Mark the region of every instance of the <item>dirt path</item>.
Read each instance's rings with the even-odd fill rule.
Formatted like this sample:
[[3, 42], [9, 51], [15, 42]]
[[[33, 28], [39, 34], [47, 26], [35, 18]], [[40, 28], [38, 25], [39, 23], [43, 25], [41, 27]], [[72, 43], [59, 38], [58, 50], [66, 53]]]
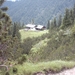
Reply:
[[[75, 68], [71, 69], [70, 69], [57, 74], [52, 74], [54, 75], [75, 75]], [[51, 74], [47, 74], [50, 75], [51, 75]]]
[[46, 74], [40, 73], [34, 74], [37, 75], [75, 75], [75, 68], [71, 68], [73, 69], [66, 70], [59, 73], [54, 74], [48, 73]]
[[67, 70], [66, 70], [56, 74], [47, 74], [50, 75], [75, 75], [75, 68]]

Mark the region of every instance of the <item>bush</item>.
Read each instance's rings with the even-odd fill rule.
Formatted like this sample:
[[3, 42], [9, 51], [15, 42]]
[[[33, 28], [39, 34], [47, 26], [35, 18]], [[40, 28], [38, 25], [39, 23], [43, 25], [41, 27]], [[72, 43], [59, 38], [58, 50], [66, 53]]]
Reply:
[[18, 69], [15, 67], [13, 67], [13, 73], [17, 73]]
[[21, 61], [23, 61], [23, 62], [27, 60], [26, 55], [23, 55]]
[[23, 55], [20, 59], [19, 57], [18, 64], [23, 64], [23, 62], [25, 62], [27, 60], [26, 55]]
[[75, 24], [74, 27], [72, 29], [72, 34], [75, 38]]
[[9, 72], [6, 72], [5, 75], [10, 75]]
[[22, 62], [20, 58], [18, 61], [18, 64], [23, 64], [23, 60]]
[[34, 42], [32, 41], [34, 40], [28, 37], [29, 38], [25, 39], [22, 45], [23, 49], [23, 54], [29, 54], [30, 51]]

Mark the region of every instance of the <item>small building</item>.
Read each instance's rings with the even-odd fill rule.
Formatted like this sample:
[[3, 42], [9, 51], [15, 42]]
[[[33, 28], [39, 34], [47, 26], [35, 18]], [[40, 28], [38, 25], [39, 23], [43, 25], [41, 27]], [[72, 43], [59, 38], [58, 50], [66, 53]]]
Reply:
[[36, 28], [36, 30], [44, 30], [46, 27], [42, 25], [38, 25]]
[[25, 29], [33, 29], [37, 26], [32, 24], [31, 24], [27, 24], [25, 27]]
[[32, 24], [28, 24], [26, 25], [25, 26], [25, 30], [30, 30], [34, 31], [38, 30], [41, 31], [39, 30], [44, 30], [46, 27], [42, 25], [36, 25]]

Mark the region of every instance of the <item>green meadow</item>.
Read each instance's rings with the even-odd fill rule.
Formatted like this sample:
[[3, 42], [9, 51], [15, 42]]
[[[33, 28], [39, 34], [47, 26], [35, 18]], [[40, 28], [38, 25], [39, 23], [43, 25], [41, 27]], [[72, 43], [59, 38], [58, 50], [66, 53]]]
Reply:
[[26, 62], [21, 65], [19, 65], [19, 64], [15, 66], [17, 68], [17, 72], [16, 73], [12, 73], [10, 69], [11, 75], [33, 75], [35, 73], [40, 72], [45, 73], [45, 70], [48, 71], [50, 70], [55, 73], [58, 72], [59, 72], [63, 69], [69, 69], [74, 67], [75, 65], [75, 63], [71, 61], [67, 62], [69, 61], [64, 61], [58, 60], [54, 61], [43, 62], [35, 63], [30, 63]]
[[33, 37], [37, 37], [42, 35], [49, 32], [47, 31], [49, 30], [39, 31], [29, 31], [31, 30], [27, 31], [23, 29], [22, 29], [19, 31], [21, 35], [21, 39], [22, 41], [28, 37], [32, 38]]

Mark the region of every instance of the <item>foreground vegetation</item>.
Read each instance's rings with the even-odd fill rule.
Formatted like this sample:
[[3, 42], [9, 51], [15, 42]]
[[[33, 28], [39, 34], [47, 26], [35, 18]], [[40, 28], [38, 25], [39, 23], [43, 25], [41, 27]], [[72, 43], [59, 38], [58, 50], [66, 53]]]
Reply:
[[[39, 73], [37, 72], [44, 73], [50, 73], [48, 72], [52, 73], [56, 73], [61, 71], [64, 70], [72, 68], [75, 66], [75, 62], [71, 61], [67, 61], [58, 60], [54, 61], [43, 62], [35, 63], [30, 63], [26, 62], [21, 65], [19, 64], [14, 65], [9, 71], [10, 75], [33, 75], [35, 73]], [[15, 71], [16, 72], [13, 71], [14, 69]]]
[[[21, 66], [19, 65], [15, 67], [19, 67], [18, 68], [19, 73], [24, 73], [28, 75], [30, 73], [31, 74], [39, 72], [44, 72], [51, 70], [53, 74], [53, 72], [57, 73], [55, 72], [60, 72], [61, 70], [66, 69], [73, 68], [75, 65], [75, 63], [73, 62], [68, 61], [70, 62], [66, 61], [63, 61], [59, 60], [57, 61], [51, 61], [49, 62], [50, 61], [46, 62], [35, 63], [37, 64], [33, 63], [25, 63]], [[24, 67], [23, 68], [23, 66], [24, 66]], [[46, 70], [47, 71], [45, 71], [45, 70]]]
[[[41, 31], [35, 31], [37, 32], [31, 31], [25, 31], [20, 28], [23, 28], [16, 23], [15, 22], [12, 26], [12, 22], [9, 16], [5, 13], [2, 11], [6, 8], [0, 8], [0, 40], [0, 74], [3, 75], [22, 75], [33, 75], [35, 73], [39, 72], [46, 73], [51, 72], [53, 73], [58, 72], [64, 69], [66, 69], [73, 68], [75, 65], [75, 5], [74, 8], [72, 10], [68, 9], [66, 9], [65, 14], [63, 18], [59, 17], [58, 25], [57, 26], [57, 21], [55, 17], [51, 22], [51, 24], [49, 20], [47, 26], [47, 30]], [[2, 0], [0, 5], [2, 5], [4, 1], [5, 0]]]

